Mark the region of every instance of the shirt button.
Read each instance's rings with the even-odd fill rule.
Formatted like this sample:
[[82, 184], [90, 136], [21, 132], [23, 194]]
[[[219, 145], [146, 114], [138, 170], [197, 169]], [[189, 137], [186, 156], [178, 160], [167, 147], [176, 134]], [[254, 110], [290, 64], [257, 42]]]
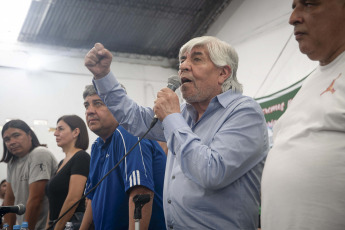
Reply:
[[172, 176], [172, 179], [175, 179], [175, 176]]
[[168, 200], [168, 203], [171, 204], [171, 200]]

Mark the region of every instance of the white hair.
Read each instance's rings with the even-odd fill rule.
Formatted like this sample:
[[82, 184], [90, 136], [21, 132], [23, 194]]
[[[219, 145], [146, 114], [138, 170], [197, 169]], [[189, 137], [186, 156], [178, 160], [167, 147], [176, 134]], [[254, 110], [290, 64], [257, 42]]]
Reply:
[[209, 56], [212, 62], [218, 67], [223, 67], [229, 65], [231, 69], [231, 75], [226, 79], [222, 85], [222, 93], [230, 89], [231, 89], [235, 92], [243, 92], [242, 84], [239, 83], [236, 76], [238, 65], [238, 59], [239, 61], [238, 55], [234, 48], [227, 43], [218, 39], [218, 38], [210, 36], [203, 36], [201, 37], [193, 38], [181, 47], [179, 54], [179, 59], [181, 62], [181, 57], [187, 52], [191, 52], [192, 49], [197, 46], [201, 46], [206, 47], [209, 53]]

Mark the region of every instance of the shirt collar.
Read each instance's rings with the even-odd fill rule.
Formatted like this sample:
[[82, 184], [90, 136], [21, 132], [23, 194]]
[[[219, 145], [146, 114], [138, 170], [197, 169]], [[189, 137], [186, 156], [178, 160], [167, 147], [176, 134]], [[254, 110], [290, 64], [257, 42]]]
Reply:
[[108, 145], [112, 140], [112, 136], [114, 135], [114, 131], [106, 140], [105, 143], [101, 137], [98, 137], [98, 142], [99, 146], [101, 146]]
[[[224, 108], [225, 108], [233, 101], [242, 95], [242, 93], [237, 92], [233, 92], [232, 89], [231, 89], [214, 97], [210, 102], [207, 109], [208, 109], [212, 106], [213, 107], [217, 107], [218, 104]], [[187, 103], [186, 104], [186, 108], [189, 114], [194, 121], [196, 121], [197, 116], [197, 112], [191, 104]]]
[[210, 101], [212, 102], [210, 103], [216, 103], [218, 102], [221, 106], [225, 108], [233, 101], [242, 95], [242, 93], [238, 92], [233, 92], [233, 90], [231, 89], [218, 95]]

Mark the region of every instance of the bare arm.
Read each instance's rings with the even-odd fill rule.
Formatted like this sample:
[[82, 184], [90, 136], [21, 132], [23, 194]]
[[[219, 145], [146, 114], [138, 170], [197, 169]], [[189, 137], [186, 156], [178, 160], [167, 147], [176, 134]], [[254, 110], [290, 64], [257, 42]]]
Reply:
[[130, 190], [129, 205], [129, 230], [133, 230], [135, 229], [134, 220], [134, 215], [135, 205], [133, 201], [134, 196], [140, 194], [150, 194], [151, 198], [149, 202], [144, 205], [142, 209], [142, 218], [140, 221], [140, 229], [143, 230], [147, 230], [149, 226], [150, 221], [152, 212], [152, 206], [154, 194], [152, 191], [145, 187], [141, 186], [135, 186]]
[[42, 204], [45, 194], [45, 188], [47, 181], [48, 180], [42, 180], [31, 183], [29, 186], [29, 196], [26, 205], [26, 209], [24, 221], [28, 221], [29, 225], [29, 229], [35, 229], [35, 226], [37, 222], [42, 208]]
[[[66, 198], [59, 214], [59, 217], [64, 213], [76, 202], [82, 197], [87, 177], [80, 175], [71, 175], [69, 183], [69, 190]], [[59, 221], [56, 224], [54, 229], [57, 230], [63, 230], [67, 221], [71, 219], [75, 211], [78, 206], [78, 204], [77, 204]]]
[[50, 215], [50, 211], [48, 209], [48, 213], [46, 223], [45, 229], [48, 229], [49, 228], [49, 224], [50, 218], [49, 220]]
[[86, 210], [84, 214], [84, 215], [80, 229], [81, 230], [89, 230], [92, 224], [93, 219], [92, 214], [92, 204], [91, 206], [92, 201], [88, 199], [87, 200]]
[[[3, 201], [3, 206], [10, 206], [14, 205], [15, 198], [13, 192], [12, 188], [10, 183], [7, 182], [7, 189], [5, 194], [4, 203]], [[12, 230], [12, 226], [15, 224], [16, 220], [16, 215], [13, 213], [9, 213], [4, 216], [4, 222], [9, 224], [9, 225]]]

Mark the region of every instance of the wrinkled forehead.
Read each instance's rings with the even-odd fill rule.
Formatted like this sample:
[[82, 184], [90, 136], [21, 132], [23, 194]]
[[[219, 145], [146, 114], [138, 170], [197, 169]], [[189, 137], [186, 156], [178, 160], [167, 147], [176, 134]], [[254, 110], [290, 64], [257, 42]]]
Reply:
[[209, 53], [207, 47], [204, 45], [196, 45], [192, 47], [187, 47], [184, 49], [180, 51], [179, 58], [180, 60], [183, 59], [189, 55], [193, 56], [194, 55], [202, 55], [209, 56]]

